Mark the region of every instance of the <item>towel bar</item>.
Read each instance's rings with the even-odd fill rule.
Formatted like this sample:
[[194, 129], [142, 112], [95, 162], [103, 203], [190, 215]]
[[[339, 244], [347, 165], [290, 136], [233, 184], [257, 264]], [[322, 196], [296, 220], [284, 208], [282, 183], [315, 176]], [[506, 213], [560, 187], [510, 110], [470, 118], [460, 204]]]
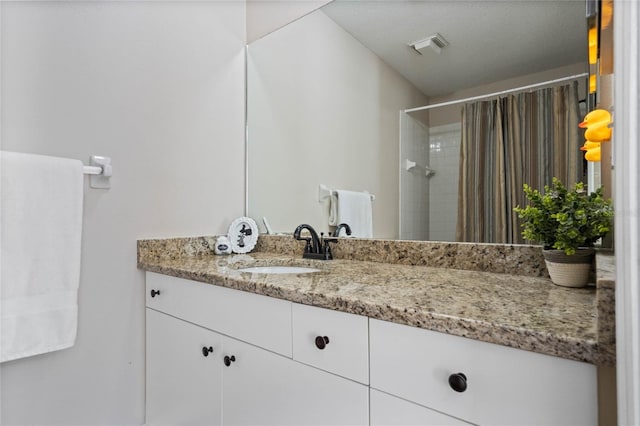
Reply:
[[89, 175], [99, 175], [103, 174], [103, 169], [102, 167], [94, 166], [84, 166], [83, 171], [84, 174]]
[[[326, 185], [320, 184], [318, 190], [318, 202], [322, 202], [327, 199], [332, 195], [335, 194], [335, 190], [329, 189]], [[375, 200], [375, 195], [371, 194], [369, 194], [371, 198], [372, 201]], [[362, 192], [368, 193], [368, 191], [364, 191]]]
[[111, 157], [95, 156], [90, 156], [90, 166], [83, 166], [83, 173], [90, 176], [90, 187], [94, 188], [105, 189], [110, 188], [110, 178], [112, 175]]

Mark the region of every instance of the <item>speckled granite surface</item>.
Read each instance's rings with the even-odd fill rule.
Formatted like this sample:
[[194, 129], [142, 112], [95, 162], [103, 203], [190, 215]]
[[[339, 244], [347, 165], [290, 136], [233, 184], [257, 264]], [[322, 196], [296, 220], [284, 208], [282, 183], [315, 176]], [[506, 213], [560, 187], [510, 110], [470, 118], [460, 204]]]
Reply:
[[[524, 245], [457, 243], [417, 241], [351, 239], [340, 239], [339, 243], [332, 245], [334, 259], [367, 261], [411, 265], [418, 265], [532, 276], [549, 277], [539, 247]], [[139, 256], [143, 255], [147, 259], [167, 259], [185, 256], [212, 254], [216, 236], [149, 240], [138, 240]], [[304, 246], [304, 242], [295, 240], [289, 235], [283, 236], [261, 235], [253, 252], [267, 252], [300, 257]]]
[[616, 356], [615, 347], [615, 336], [616, 332], [615, 325], [615, 266], [613, 252], [599, 252], [596, 257], [596, 276], [597, 290], [596, 297], [599, 356], [606, 361], [606, 365], [614, 365]]
[[[539, 249], [523, 246], [482, 245], [445, 243], [415, 243], [417, 248], [393, 254], [397, 247], [413, 243], [376, 240], [361, 240], [357, 253], [361, 260], [352, 260], [357, 251], [349, 248], [350, 244], [357, 244], [357, 240], [341, 241], [333, 252], [335, 256], [344, 258], [331, 261], [317, 261], [302, 259], [300, 246], [289, 238], [265, 238], [261, 237], [256, 251], [247, 255], [215, 256], [211, 254], [215, 237], [183, 238], [164, 240], [142, 240], [138, 242], [138, 267], [146, 270], [326, 308], [338, 310], [508, 346], [601, 365], [612, 365], [615, 361], [613, 282], [613, 255], [599, 254], [598, 285], [580, 289], [569, 289], [553, 285], [546, 276], [544, 263], [534, 265]], [[245, 266], [285, 265], [312, 265], [322, 270], [318, 273], [288, 275], [260, 274], [237, 271]], [[409, 254], [425, 250], [430, 252], [421, 255]], [[382, 253], [377, 259], [373, 253]]]
[[[542, 254], [538, 247], [523, 245], [484, 244], [419, 241], [384, 240], [341, 238], [338, 243], [331, 246], [334, 258], [338, 259], [368, 261], [410, 265], [421, 265], [437, 267], [536, 276], [548, 277]], [[261, 235], [254, 251], [260, 251], [287, 254], [297, 256], [301, 254], [304, 246], [302, 242], [294, 240], [291, 236], [283, 236]]]

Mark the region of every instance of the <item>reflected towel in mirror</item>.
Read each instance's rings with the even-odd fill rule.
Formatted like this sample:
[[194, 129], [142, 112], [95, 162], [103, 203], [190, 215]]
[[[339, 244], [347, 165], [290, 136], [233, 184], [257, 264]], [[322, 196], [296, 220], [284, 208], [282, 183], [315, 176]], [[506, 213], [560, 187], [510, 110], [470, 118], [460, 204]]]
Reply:
[[341, 223], [347, 223], [351, 228], [352, 232], [351, 237], [369, 238], [373, 238], [372, 213], [372, 204], [371, 195], [367, 192], [359, 192], [343, 190], [334, 190], [330, 197], [329, 214], [329, 225], [336, 226]]

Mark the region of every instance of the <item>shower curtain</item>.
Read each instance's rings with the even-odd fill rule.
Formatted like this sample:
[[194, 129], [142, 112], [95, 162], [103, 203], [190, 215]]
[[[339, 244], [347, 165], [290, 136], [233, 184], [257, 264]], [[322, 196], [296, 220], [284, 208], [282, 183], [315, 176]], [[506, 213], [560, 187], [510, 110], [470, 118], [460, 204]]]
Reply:
[[462, 109], [462, 134], [460, 154], [458, 213], [456, 241], [465, 242], [523, 243], [518, 219], [512, 208], [517, 205], [524, 206], [527, 202], [522, 189], [525, 182], [538, 190], [551, 183], [552, 177], [557, 177], [569, 186], [584, 179], [584, 163], [580, 149], [583, 141], [582, 133], [578, 127], [580, 121], [577, 82], [571, 84], [543, 89], [537, 91], [510, 95], [497, 99], [466, 104]]

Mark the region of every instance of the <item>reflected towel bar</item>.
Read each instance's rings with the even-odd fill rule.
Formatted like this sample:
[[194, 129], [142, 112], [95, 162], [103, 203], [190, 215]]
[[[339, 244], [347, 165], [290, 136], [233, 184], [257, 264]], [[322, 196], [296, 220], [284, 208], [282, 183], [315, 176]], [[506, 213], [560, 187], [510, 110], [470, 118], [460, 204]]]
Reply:
[[[332, 195], [336, 194], [336, 191], [328, 188], [326, 185], [320, 184], [318, 190], [318, 202], [322, 202], [329, 198]], [[375, 200], [375, 195], [371, 194], [369, 194], [371, 198], [372, 201]], [[363, 192], [368, 194], [368, 191], [361, 191]]]

